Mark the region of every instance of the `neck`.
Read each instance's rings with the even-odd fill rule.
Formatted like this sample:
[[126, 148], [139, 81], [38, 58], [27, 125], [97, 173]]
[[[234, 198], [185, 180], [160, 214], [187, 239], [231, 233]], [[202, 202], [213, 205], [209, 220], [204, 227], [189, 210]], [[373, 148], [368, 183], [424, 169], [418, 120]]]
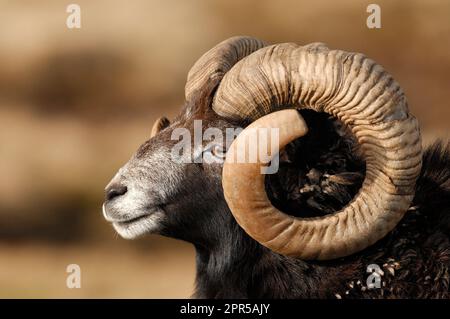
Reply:
[[195, 245], [196, 251], [197, 274], [196, 277], [196, 292], [195, 296], [201, 298], [244, 298], [249, 297], [249, 292], [252, 286], [252, 280], [251, 276], [256, 264], [259, 264], [264, 255], [263, 248], [244, 235], [237, 236], [235, 234], [228, 238], [227, 242], [218, 243], [210, 246], [200, 245]]
[[195, 297], [201, 298], [325, 298], [331, 290], [316, 289], [312, 287], [325, 288], [330, 285], [327, 280], [329, 276], [327, 268], [322, 266], [313, 264], [297, 259], [279, 255], [262, 246], [248, 236], [236, 225], [236, 231], [228, 234], [225, 241], [210, 246], [202, 245], [195, 245], [197, 255], [196, 259], [197, 265], [196, 288]]

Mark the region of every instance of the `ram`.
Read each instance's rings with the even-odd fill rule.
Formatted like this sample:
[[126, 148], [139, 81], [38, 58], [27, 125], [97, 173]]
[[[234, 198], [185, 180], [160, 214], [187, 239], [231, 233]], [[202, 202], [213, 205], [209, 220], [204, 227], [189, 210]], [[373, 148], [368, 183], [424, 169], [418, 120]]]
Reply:
[[[204, 298], [449, 298], [450, 231], [450, 153], [448, 145], [438, 142], [423, 152], [418, 122], [409, 111], [403, 91], [395, 80], [378, 64], [361, 54], [329, 49], [321, 43], [300, 46], [292, 43], [269, 45], [250, 37], [234, 37], [220, 43], [201, 57], [189, 71], [185, 92], [186, 102], [180, 114], [171, 123], [164, 117], [155, 123], [151, 136], [106, 187], [106, 198], [103, 208], [104, 216], [123, 238], [133, 238], [151, 232], [187, 241], [195, 245], [197, 269], [195, 297]], [[277, 129], [279, 152], [268, 153], [279, 160], [279, 169], [273, 174], [261, 174], [262, 161], [242, 162], [232, 160], [238, 152], [255, 145], [259, 148], [269, 146], [248, 138], [252, 129]], [[196, 120], [201, 120], [203, 131], [213, 127], [223, 132], [230, 128], [245, 128], [230, 145], [217, 139], [192, 144], [181, 153], [180, 158], [195, 158], [208, 155], [223, 161], [176, 161], [172, 151], [179, 141], [174, 133], [181, 128], [193, 134]]]

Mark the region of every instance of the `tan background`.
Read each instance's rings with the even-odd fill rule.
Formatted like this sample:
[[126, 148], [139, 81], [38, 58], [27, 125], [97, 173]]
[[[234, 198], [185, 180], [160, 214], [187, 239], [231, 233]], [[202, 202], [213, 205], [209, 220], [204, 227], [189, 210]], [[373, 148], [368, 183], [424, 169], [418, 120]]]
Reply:
[[[215, 44], [230, 36], [242, 34], [252, 35], [270, 42], [324, 42], [333, 48], [363, 52], [386, 67], [403, 86], [413, 112], [421, 121], [426, 143], [438, 136], [449, 137], [450, 103], [450, 1], [376, 1], [382, 7], [382, 30], [369, 30], [366, 26], [366, 6], [373, 1], [312, 1], [212, 0], [64, 1], [0, 1], [0, 297], [187, 297], [192, 293], [194, 277], [194, 252], [191, 245], [155, 236], [129, 242], [118, 237], [101, 216], [103, 188], [115, 172], [148, 137], [153, 120], [162, 113], [173, 117], [183, 102], [185, 77], [190, 67], [199, 56]], [[81, 6], [82, 26], [81, 30], [68, 30], [65, 25], [67, 5], [74, 2]], [[82, 271], [82, 289], [67, 290], [65, 267], [72, 263], [80, 264]]]

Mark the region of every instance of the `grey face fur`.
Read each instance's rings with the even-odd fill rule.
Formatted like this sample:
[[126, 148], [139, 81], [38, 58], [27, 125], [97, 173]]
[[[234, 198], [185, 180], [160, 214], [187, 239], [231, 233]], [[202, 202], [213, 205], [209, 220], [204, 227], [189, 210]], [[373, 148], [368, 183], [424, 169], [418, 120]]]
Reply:
[[[145, 233], [158, 231], [161, 220], [164, 214], [161, 205], [168, 196], [167, 195], [175, 185], [174, 181], [173, 173], [162, 175], [149, 174], [149, 168], [156, 171], [158, 170], [158, 163], [162, 162], [171, 163], [165, 155], [169, 154], [163, 147], [154, 152], [149, 152], [144, 160], [135, 155], [131, 158], [129, 162], [122, 167], [111, 181], [106, 188], [109, 195], [112, 190], [126, 187], [125, 193], [117, 196], [109, 196], [103, 206], [103, 214], [107, 221], [111, 222], [115, 230], [123, 237], [129, 239], [134, 238]], [[158, 178], [164, 183], [165, 187], [156, 185]]]
[[[222, 196], [221, 179], [221, 164], [191, 163], [181, 163], [173, 161], [171, 155], [172, 148], [179, 140], [171, 140], [171, 133], [176, 128], [182, 127], [192, 130], [193, 126], [193, 119], [180, 118], [143, 144], [127, 163], [121, 168], [106, 187], [106, 199], [103, 205], [103, 214], [105, 218], [123, 238], [131, 239], [147, 233], [153, 233], [164, 234], [185, 239], [186, 235], [179, 234], [184, 228], [188, 231], [197, 228], [201, 228], [201, 220], [212, 211], [212, 207], [226, 205]], [[224, 127], [226, 122], [218, 120], [203, 120], [205, 127]], [[192, 147], [192, 154], [200, 154], [206, 150], [203, 144], [196, 148]]]

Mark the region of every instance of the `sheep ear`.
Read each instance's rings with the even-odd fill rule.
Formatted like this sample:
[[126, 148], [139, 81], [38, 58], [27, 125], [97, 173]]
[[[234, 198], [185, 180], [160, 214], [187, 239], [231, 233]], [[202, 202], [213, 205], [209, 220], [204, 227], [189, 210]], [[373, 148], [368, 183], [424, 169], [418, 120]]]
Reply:
[[170, 125], [170, 121], [165, 117], [161, 117], [157, 119], [153, 125], [151, 132], [151, 136], [149, 137], [153, 137], [156, 135], [162, 130]]

